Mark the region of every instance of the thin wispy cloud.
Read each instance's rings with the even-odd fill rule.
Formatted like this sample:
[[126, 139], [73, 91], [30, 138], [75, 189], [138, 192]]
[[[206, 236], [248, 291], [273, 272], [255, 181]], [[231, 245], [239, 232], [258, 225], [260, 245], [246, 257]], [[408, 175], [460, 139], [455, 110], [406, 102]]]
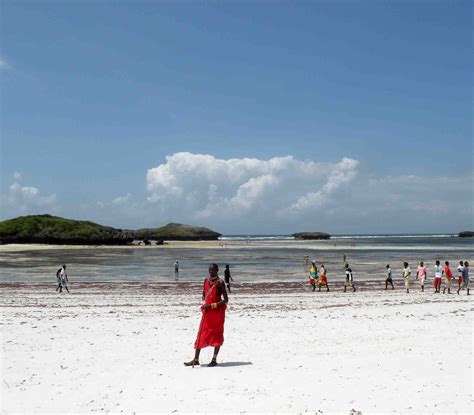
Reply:
[[5, 59], [1, 58], [0, 59], [0, 70], [5, 70], [10, 69], [10, 65], [7, 63]]

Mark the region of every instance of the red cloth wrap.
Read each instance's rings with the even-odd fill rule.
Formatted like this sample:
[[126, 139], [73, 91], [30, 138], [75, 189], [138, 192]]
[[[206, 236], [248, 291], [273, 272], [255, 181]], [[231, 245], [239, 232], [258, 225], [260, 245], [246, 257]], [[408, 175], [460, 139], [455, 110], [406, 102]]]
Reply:
[[[204, 306], [201, 307], [202, 315], [201, 321], [197, 337], [193, 348], [217, 347], [222, 345], [224, 341], [224, 327], [226, 304], [223, 304], [214, 309], [210, 308], [205, 311]], [[219, 278], [212, 286], [208, 278], [205, 279], [204, 286], [204, 291], [206, 296], [205, 300], [205, 304], [217, 303], [222, 300], [217, 295], [217, 286], [221, 281]]]

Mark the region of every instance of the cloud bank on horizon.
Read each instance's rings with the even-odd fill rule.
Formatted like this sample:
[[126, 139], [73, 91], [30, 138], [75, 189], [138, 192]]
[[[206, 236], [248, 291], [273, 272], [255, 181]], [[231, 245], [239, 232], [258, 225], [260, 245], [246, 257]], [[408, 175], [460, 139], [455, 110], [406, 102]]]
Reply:
[[459, 176], [420, 176], [409, 174], [373, 177], [366, 165], [361, 172], [360, 161], [345, 157], [334, 163], [319, 162], [314, 160], [299, 160], [292, 156], [274, 157], [267, 160], [247, 158], [220, 159], [212, 155], [181, 152], [166, 156], [163, 163], [149, 169], [145, 176], [146, 187], [132, 193], [124, 188], [123, 193], [109, 199], [86, 203], [80, 202], [83, 195], [79, 194], [74, 197], [43, 193], [37, 187], [24, 185], [21, 174], [15, 173], [9, 189], [0, 196], [2, 204], [2, 219], [27, 214], [52, 213], [67, 217], [90, 220], [113, 226], [134, 228], [159, 226], [171, 221], [207, 226], [226, 234], [265, 233], [269, 234], [288, 233], [303, 230], [320, 230], [332, 233], [381, 233], [456, 232], [473, 228], [473, 179], [471, 171]]
[[281, 220], [287, 216], [303, 215], [307, 212], [330, 204], [340, 189], [352, 181], [357, 174], [359, 161], [344, 157], [339, 163], [326, 163], [309, 160], [298, 160], [291, 156], [276, 157], [266, 160], [251, 158], [219, 159], [211, 155], [180, 152], [166, 157], [166, 162], [148, 170], [146, 180], [149, 202], [157, 207], [164, 213], [170, 209], [178, 215], [192, 217], [197, 219], [212, 218], [235, 220], [246, 218], [256, 218]]

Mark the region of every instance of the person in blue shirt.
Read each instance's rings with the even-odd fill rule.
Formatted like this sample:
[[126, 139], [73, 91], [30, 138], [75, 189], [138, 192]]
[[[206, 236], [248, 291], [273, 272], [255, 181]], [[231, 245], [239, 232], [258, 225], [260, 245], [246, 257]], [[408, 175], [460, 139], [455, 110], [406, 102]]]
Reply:
[[457, 291], [457, 295], [458, 294], [460, 293], [460, 290], [466, 289], [467, 291], [467, 295], [470, 295], [469, 282], [469, 264], [466, 260], [464, 263], [464, 266], [462, 272], [462, 276], [463, 280], [462, 285]]

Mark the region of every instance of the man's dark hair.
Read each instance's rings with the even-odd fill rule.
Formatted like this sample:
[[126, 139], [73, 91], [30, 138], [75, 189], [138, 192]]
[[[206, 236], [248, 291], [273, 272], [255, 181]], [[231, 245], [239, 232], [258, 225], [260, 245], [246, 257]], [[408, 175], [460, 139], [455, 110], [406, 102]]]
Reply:
[[209, 268], [214, 268], [218, 270], [219, 270], [219, 268], [217, 264], [215, 263], [211, 263], [209, 266]]

